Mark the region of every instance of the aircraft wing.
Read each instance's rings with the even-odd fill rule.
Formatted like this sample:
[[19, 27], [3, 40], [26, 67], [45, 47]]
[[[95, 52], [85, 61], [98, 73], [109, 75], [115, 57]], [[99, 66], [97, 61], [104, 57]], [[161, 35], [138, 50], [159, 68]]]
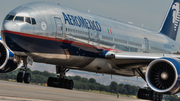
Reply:
[[111, 62], [111, 63], [115, 65], [114, 68], [115, 69], [117, 70], [115, 71], [123, 75], [136, 76], [140, 76], [139, 72], [138, 74], [137, 71], [137, 69], [139, 69], [138, 71], [141, 71], [144, 75], [146, 72], [146, 70], [148, 66], [152, 61], [158, 59], [156, 60], [163, 58], [172, 58], [177, 60], [177, 62], [180, 58], [180, 55], [176, 54], [171, 54], [155, 53], [145, 53], [129, 52], [124, 52], [114, 51], [110, 51], [106, 53], [105, 57], [109, 59]]
[[128, 59], [133, 60], [153, 60], [158, 59], [163, 57], [167, 57], [172, 58], [180, 59], [180, 55], [178, 54], [171, 54], [157, 53], [142, 53], [138, 52], [140, 53], [136, 52], [122, 52], [114, 51], [110, 51], [106, 53], [105, 57], [110, 59], [119, 60], [126, 59], [130, 60]]
[[140, 53], [136, 52], [122, 52], [114, 51], [110, 51], [108, 52], [107, 52], [105, 56], [107, 57], [105, 58], [109, 58], [112, 59], [110, 58], [119, 59], [141, 59], [152, 60], [157, 59], [163, 57], [177, 58], [180, 59], [180, 55], [178, 54], [171, 54], [157, 53], [142, 53], [138, 52]]
[[127, 52], [120, 52], [114, 51], [110, 51], [106, 53], [105, 57], [111, 60], [112, 63], [117, 66], [117, 68], [123, 69], [136, 68], [147, 67], [148, 64], [154, 60], [159, 58], [164, 57], [164, 54], [158, 53], [157, 54], [153, 53], [143, 53]]

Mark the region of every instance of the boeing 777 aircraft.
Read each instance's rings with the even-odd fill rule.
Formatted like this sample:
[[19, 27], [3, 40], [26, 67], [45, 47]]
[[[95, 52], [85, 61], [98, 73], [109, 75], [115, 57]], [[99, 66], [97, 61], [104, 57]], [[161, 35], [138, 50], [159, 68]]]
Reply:
[[[175, 94], [180, 92], [180, 49], [179, 45], [176, 41], [180, 18], [180, 0], [173, 0], [165, 19], [159, 31], [158, 32], [146, 29], [129, 24], [124, 23], [104, 17], [98, 16], [90, 13], [72, 9], [67, 7], [46, 2], [36, 2], [23, 5], [16, 8], [6, 15], [2, 27], [1, 36], [3, 41], [1, 49], [1, 66], [0, 71], [4, 72], [8, 72], [18, 68], [22, 60], [23, 65], [17, 76], [17, 82], [23, 82], [28, 83], [31, 81], [31, 77], [29, 73], [27, 73], [27, 66], [28, 64], [32, 65], [33, 62], [43, 63], [55, 65], [56, 67], [57, 78], [49, 77], [48, 82], [48, 86], [65, 88], [69, 89], [73, 89], [73, 81], [65, 79], [65, 74], [71, 69], [93, 72], [105, 74], [116, 75], [130, 77], [135, 76], [142, 77], [146, 82], [149, 88], [147, 89], [139, 89], [138, 94], [138, 98], [158, 101], [162, 100], [162, 94]], [[7, 46], [10, 52], [3, 47]]]

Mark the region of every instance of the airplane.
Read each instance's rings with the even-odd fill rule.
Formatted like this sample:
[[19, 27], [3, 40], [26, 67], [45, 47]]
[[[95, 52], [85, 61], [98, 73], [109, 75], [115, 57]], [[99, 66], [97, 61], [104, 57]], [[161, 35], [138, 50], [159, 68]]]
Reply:
[[65, 78], [65, 74], [71, 69], [98, 73], [131, 77], [141, 77], [147, 83], [148, 87], [147, 89], [139, 89], [137, 96], [140, 99], [144, 99], [157, 101], [161, 101], [164, 94], [174, 95], [180, 92], [180, 47], [176, 40], [175, 42], [179, 26], [180, 16], [180, 0], [172, 0], [172, 3], [167, 14], [159, 31], [154, 31], [141, 27], [100, 16], [86, 12], [47, 2], [36, 2], [25, 4], [16, 8], [9, 13], [8, 13], [3, 22], [1, 31], [2, 45], [8, 48], [13, 55], [11, 58], [15, 64], [11, 64], [7, 70], [9, 70], [14, 67], [18, 67], [21, 62], [23, 63], [17, 76], [17, 82], [21, 82], [30, 83], [31, 79], [31, 75], [27, 71], [27, 64], [31, 65], [35, 62], [56, 65], [56, 70], [57, 78], [53, 77], [48, 77], [47, 85], [51, 87], [57, 87], [69, 89], [73, 89], [73, 80], [69, 80]]

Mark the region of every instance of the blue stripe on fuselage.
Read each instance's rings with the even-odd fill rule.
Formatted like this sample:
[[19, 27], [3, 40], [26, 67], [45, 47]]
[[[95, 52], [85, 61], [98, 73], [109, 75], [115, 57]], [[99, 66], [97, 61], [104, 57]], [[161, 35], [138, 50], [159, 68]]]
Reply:
[[[61, 40], [53, 38], [41, 36], [34, 35], [22, 33], [16, 32], [6, 31], [2, 31], [3, 37], [5, 40], [7, 45], [12, 51], [25, 52], [43, 53], [54, 54], [65, 54], [64, 49], [68, 50], [69, 54], [72, 55], [79, 56], [94, 57], [103, 58], [104, 57], [102, 52], [104, 51], [102, 49], [98, 49], [95, 47], [88, 45], [88, 44], [86, 45], [82, 43], [73, 42], [65, 40]], [[14, 42], [11, 37], [12, 36], [18, 37], [18, 39]]]

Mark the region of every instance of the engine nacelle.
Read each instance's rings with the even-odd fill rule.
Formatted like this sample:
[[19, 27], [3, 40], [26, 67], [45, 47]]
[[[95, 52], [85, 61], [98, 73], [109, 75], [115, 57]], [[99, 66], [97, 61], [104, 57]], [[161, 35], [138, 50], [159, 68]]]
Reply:
[[21, 62], [18, 63], [13, 61], [14, 54], [7, 49], [1, 40], [1, 37], [0, 40], [0, 73], [5, 73], [10, 72], [15, 70], [20, 66]]
[[157, 92], [164, 94], [175, 94], [179, 92], [180, 90], [180, 62], [178, 60], [171, 58], [159, 58], [161, 59], [157, 59], [151, 62], [147, 69], [146, 74], [146, 79], [147, 83], [151, 89]]

